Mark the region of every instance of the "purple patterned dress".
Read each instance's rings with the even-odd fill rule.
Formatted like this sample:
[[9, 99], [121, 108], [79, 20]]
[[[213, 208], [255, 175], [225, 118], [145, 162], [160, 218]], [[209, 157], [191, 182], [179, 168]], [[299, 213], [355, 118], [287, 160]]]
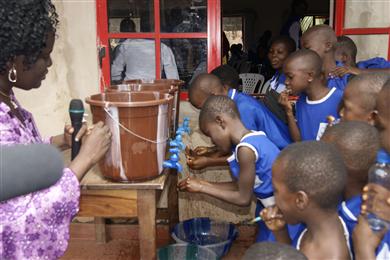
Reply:
[[[78, 213], [80, 192], [78, 180], [71, 170], [67, 168], [63, 170], [63, 176], [56, 184], [45, 190], [39, 191], [5, 201], [0, 203], [0, 259], [57, 259], [63, 255], [67, 248], [69, 237], [69, 228], [72, 218]], [[14, 102], [25, 120], [24, 125], [17, 118], [10, 115], [10, 108], [4, 103], [0, 103], [0, 145], [24, 144], [33, 143], [42, 143], [47, 141], [42, 140], [37, 129], [31, 114], [22, 108], [12, 95]]]

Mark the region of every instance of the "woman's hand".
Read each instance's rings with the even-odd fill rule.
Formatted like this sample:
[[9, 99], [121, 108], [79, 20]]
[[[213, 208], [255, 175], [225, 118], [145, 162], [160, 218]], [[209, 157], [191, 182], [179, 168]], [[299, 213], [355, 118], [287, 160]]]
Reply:
[[[58, 148], [63, 151], [64, 150], [70, 149], [72, 145], [72, 135], [74, 131], [74, 128], [70, 125], [65, 125], [63, 134], [55, 136], [52, 137], [50, 143]], [[88, 129], [87, 124], [85, 123], [84, 122], [81, 128], [76, 136], [75, 141], [77, 142], [82, 139], [83, 136], [87, 133]]]
[[286, 223], [284, 219], [282, 214], [277, 206], [276, 205], [274, 206], [268, 207], [264, 209], [260, 212], [260, 216], [270, 230], [274, 232], [280, 231], [286, 228]]
[[111, 140], [111, 133], [108, 127], [101, 122], [98, 123], [87, 129], [83, 137], [80, 152], [72, 162], [70, 166], [72, 170], [80, 180], [88, 170], [102, 158], [110, 148]]
[[203, 190], [207, 182], [191, 177], [187, 177], [178, 183], [178, 189], [181, 191], [186, 191], [196, 193], [203, 192]]
[[287, 90], [285, 90], [280, 93], [280, 94], [278, 102], [283, 106], [287, 114], [291, 113], [292, 115], [293, 111], [293, 110], [291, 102], [289, 100], [289, 91]]

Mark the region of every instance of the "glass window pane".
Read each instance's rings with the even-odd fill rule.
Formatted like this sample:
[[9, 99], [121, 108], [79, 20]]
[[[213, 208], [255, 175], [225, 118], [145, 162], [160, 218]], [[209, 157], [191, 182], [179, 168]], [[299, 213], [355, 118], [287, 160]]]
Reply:
[[107, 3], [108, 16], [109, 32], [154, 32], [154, 0], [108, 0]]
[[194, 0], [190, 1], [186, 0], [161, 0], [160, 3], [161, 28], [161, 32], [173, 32], [177, 33], [190, 32], [207, 32], [207, 0]]
[[345, 28], [355, 28], [386, 27], [390, 27], [390, 1], [367, 0], [363, 1], [350, 0], [346, 0], [345, 15]]
[[387, 59], [388, 48], [389, 44], [389, 36], [387, 35], [348, 35], [355, 43], [357, 47], [358, 52], [357, 55], [357, 61], [365, 60], [370, 58], [377, 57], [382, 57], [386, 59]]
[[186, 82], [185, 86], [188, 87], [188, 85], [194, 77], [199, 74], [207, 71], [207, 39], [165, 39], [161, 41], [171, 48], [175, 56], [178, 71], [180, 79]]
[[155, 66], [156, 68], [155, 59], [155, 41], [152, 39], [110, 39], [111, 74], [111, 82], [114, 83], [124, 80], [137, 79], [152, 79], [156, 78]]

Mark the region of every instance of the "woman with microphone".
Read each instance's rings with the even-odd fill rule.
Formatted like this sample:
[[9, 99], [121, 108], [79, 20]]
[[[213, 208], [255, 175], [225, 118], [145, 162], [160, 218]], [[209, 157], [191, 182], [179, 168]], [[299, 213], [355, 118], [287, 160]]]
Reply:
[[[64, 134], [46, 140], [41, 137], [31, 114], [22, 108], [13, 94], [13, 88], [28, 90], [39, 88], [53, 62], [50, 57], [53, 48], [58, 18], [54, 5], [48, 0], [0, 0], [0, 145], [28, 144], [37, 143], [50, 143], [61, 148], [69, 148], [71, 143], [70, 134], [74, 129], [67, 127]], [[78, 135], [83, 142], [79, 153], [69, 166], [63, 170], [62, 177], [53, 185], [46, 189], [6, 200], [0, 203], [0, 235], [2, 239], [0, 249], [0, 259], [56, 259], [62, 256], [67, 248], [69, 236], [69, 224], [78, 211], [80, 194], [79, 181], [90, 168], [99, 161], [109, 148], [111, 135], [107, 127], [101, 122], [93, 126], [86, 135], [86, 127], [82, 128]]]

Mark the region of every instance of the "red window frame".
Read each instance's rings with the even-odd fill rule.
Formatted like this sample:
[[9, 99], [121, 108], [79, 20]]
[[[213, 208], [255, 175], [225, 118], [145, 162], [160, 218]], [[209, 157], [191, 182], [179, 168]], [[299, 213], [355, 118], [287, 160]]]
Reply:
[[347, 0], [336, 0], [336, 4], [335, 9], [336, 7], [335, 24], [335, 31], [337, 36], [346, 35], [367, 35], [386, 34], [389, 36], [388, 49], [388, 55], [387, 59], [390, 59], [390, 27], [364, 28], [345, 28], [345, 23], [344, 25], [345, 17], [345, 5], [346, 7], [345, 1]]
[[161, 39], [182, 39], [186, 38], [197, 39], [207, 39], [208, 52], [207, 53], [207, 59], [208, 71], [210, 71], [221, 64], [221, 15], [220, 0], [208, 0], [207, 5], [207, 33], [162, 33], [160, 30], [160, 0], [154, 0], [154, 32], [140, 33], [112, 33], [108, 31], [108, 19], [107, 0], [96, 0], [97, 26], [97, 40], [98, 48], [105, 48], [105, 55], [101, 60], [100, 85], [101, 91], [104, 91], [105, 87], [110, 85], [110, 67], [109, 38], [136, 38], [155, 39], [156, 70], [156, 79], [160, 79], [160, 73]]

